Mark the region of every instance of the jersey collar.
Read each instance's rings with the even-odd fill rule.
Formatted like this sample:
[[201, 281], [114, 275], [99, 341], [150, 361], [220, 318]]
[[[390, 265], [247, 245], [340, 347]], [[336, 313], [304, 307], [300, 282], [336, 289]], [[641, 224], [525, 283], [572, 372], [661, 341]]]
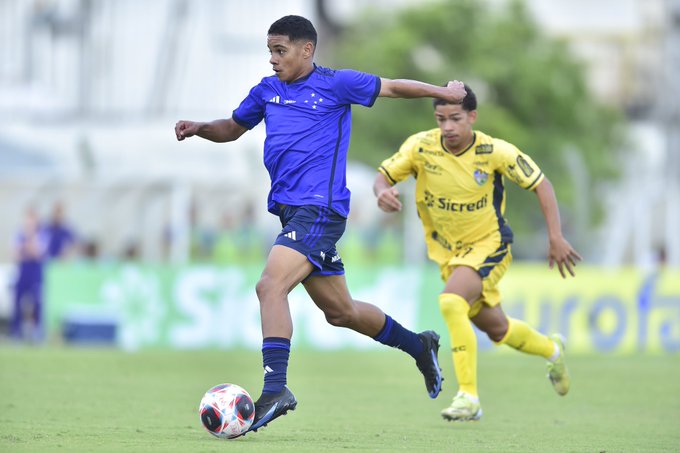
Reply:
[[316, 63], [313, 63], [313, 70], [308, 74], [292, 82], [288, 82], [288, 85], [294, 85], [300, 83], [302, 83], [309, 79], [313, 73], [317, 71], [317, 67]]
[[475, 131], [473, 131], [473, 139], [469, 146], [460, 152], [456, 154], [455, 154], [449, 150], [448, 149], [445, 145], [444, 141], [443, 136], [440, 135], [440, 144], [443, 150], [447, 153], [455, 157], [458, 157], [463, 155], [464, 154], [475, 145], [477, 137]]

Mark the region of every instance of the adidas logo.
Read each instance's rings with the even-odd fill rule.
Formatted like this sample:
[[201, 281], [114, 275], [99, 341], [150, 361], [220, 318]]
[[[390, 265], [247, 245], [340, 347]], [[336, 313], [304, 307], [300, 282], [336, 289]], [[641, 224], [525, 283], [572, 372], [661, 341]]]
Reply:
[[[281, 103], [281, 99], [278, 95], [273, 97], [267, 102], [272, 103], [280, 104]], [[284, 100], [283, 103], [283, 104], [287, 105], [290, 104], [294, 104], [297, 102], [294, 100]]]
[[275, 371], [272, 368], [267, 365], [267, 366], [264, 367], [264, 374], [267, 375], [265, 374]]
[[284, 234], [285, 237], [291, 239], [295, 241], [297, 240], [296, 235], [296, 231], [291, 231], [289, 232]]

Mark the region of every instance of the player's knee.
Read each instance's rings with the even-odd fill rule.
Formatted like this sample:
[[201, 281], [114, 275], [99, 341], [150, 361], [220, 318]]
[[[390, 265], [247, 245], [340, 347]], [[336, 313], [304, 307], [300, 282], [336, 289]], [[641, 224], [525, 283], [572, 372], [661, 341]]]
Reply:
[[352, 307], [345, 308], [340, 308], [328, 309], [323, 312], [327, 321], [330, 324], [337, 327], [349, 327], [353, 324], [356, 314], [356, 310]]
[[256, 285], [256, 293], [260, 303], [262, 303], [273, 298], [277, 297], [281, 294], [285, 294], [285, 293], [280, 286], [276, 281], [276, 280], [265, 274], [263, 274], [259, 280]]
[[259, 300], [263, 300], [263, 299], [269, 291], [270, 286], [268, 280], [268, 278], [264, 276], [263, 275], [257, 283], [255, 288], [257, 296]]
[[348, 312], [337, 311], [335, 312], [329, 312], [325, 313], [325, 317], [328, 323], [336, 327], [347, 327], [352, 324], [353, 316]]
[[479, 328], [485, 332], [490, 340], [496, 343], [498, 343], [504, 339], [506, 335], [508, 330], [508, 326], [507, 322], [496, 322], [491, 324], [485, 325], [478, 325]]
[[441, 314], [446, 318], [458, 316], [466, 316], [469, 311], [469, 305], [461, 296], [446, 293], [439, 295], [439, 305]]
[[494, 342], [495, 343], [499, 343], [504, 338], [507, 331], [507, 329], [503, 329], [494, 327], [487, 332], [486, 333], [490, 340]]
[[331, 315], [327, 314], [326, 317], [327, 322], [333, 326], [338, 327], [345, 327], [350, 324], [351, 318], [345, 315], [341, 314], [333, 314]]

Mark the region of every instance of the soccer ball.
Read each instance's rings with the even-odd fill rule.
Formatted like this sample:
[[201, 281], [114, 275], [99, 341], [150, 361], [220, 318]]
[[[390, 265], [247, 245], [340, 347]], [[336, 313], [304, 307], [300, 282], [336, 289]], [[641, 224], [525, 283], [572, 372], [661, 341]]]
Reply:
[[246, 433], [253, 423], [255, 412], [253, 400], [247, 391], [238, 385], [226, 383], [215, 386], [208, 390], [200, 401], [199, 410], [199, 415], [202, 425], [214, 436], [224, 439], [233, 439]]

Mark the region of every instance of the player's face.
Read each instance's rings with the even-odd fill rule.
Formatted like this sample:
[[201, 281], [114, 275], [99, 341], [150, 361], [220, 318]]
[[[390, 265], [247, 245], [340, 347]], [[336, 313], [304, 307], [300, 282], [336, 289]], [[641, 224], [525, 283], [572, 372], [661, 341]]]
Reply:
[[472, 126], [476, 120], [477, 114], [476, 110], [469, 112], [463, 109], [461, 104], [447, 104], [436, 106], [434, 114], [446, 146], [448, 150], [455, 153], [463, 150], [469, 146], [473, 137], [473, 131]]
[[309, 74], [313, 67], [313, 45], [311, 42], [299, 41], [290, 41], [289, 36], [279, 35], [268, 35], [267, 40], [267, 46], [271, 55], [270, 62], [274, 71], [280, 80], [284, 82], [292, 82]]

